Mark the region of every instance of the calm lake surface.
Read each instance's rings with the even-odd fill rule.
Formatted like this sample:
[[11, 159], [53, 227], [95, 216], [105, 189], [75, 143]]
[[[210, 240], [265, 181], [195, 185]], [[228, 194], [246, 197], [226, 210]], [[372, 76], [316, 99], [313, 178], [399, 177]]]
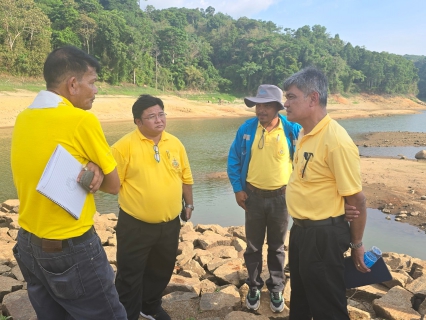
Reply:
[[[226, 161], [229, 147], [233, 140], [238, 127], [244, 122], [245, 118], [220, 118], [218, 119], [168, 119], [167, 124], [167, 131], [177, 136], [186, 147], [194, 177], [194, 195], [195, 209], [192, 220], [193, 224], [218, 224], [223, 226], [244, 225], [244, 212], [236, 203], [231, 186], [227, 178], [209, 178], [209, 173], [226, 172]], [[369, 209], [367, 226], [364, 239], [367, 247], [374, 245], [379, 247], [384, 251], [392, 251], [409, 254], [426, 260], [426, 236], [425, 232], [409, 225], [385, 219], [385, 215], [377, 210]], [[358, 119], [339, 120], [353, 138], [357, 139], [362, 133], [381, 131], [403, 131], [426, 132], [426, 112], [420, 114]], [[14, 188], [10, 168], [10, 144], [12, 128], [2, 128], [0, 132], [0, 172], [3, 182], [0, 186], [0, 201], [16, 198], [16, 192]], [[133, 122], [102, 123], [109, 144], [112, 144], [125, 134], [135, 129]], [[396, 156], [402, 153], [409, 158], [414, 158], [416, 150], [406, 149], [412, 147], [404, 147], [402, 151], [400, 148], [363, 148], [369, 150], [360, 150], [361, 154], [376, 156]], [[100, 192], [95, 195], [98, 212], [103, 213], [118, 213], [117, 202], [117, 197]]]

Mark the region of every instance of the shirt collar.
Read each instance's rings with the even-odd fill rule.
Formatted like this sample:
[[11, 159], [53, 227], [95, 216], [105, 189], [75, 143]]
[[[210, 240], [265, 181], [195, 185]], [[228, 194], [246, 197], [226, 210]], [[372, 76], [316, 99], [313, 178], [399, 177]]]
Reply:
[[[306, 136], [318, 134], [316, 133], [320, 132], [331, 120], [331, 118], [327, 113], [322, 120], [318, 123], [316, 125]], [[302, 128], [303, 132], [304, 134], [304, 130]]]
[[[135, 130], [137, 134], [141, 141], [142, 140], [147, 140], [152, 141], [152, 140], [146, 137], [142, 134], [138, 128], [135, 129]], [[161, 137], [160, 141], [165, 141], [169, 139], [169, 134], [165, 131], [163, 131]]]
[[70, 102], [64, 97], [50, 91], [45, 90], [41, 90], [37, 95], [32, 103], [28, 108], [31, 109], [38, 109], [55, 108], [59, 106], [60, 105], [68, 105], [72, 106], [71, 102]]

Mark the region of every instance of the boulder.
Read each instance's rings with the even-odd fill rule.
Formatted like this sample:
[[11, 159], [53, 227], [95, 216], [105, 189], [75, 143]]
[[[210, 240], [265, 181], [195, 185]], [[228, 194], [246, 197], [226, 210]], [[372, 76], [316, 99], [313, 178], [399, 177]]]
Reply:
[[238, 259], [232, 259], [227, 262], [216, 269], [213, 273], [218, 280], [220, 284], [231, 284], [237, 287], [239, 287], [244, 284], [245, 280], [248, 276], [247, 269], [243, 267], [242, 260]]
[[201, 248], [206, 250], [206, 249], [218, 246], [230, 246], [232, 239], [231, 237], [225, 237], [214, 232], [210, 231], [206, 231], [198, 238], [198, 242]]
[[117, 247], [110, 246], [107, 246], [103, 247], [106, 253], [107, 257], [109, 263], [112, 264], [116, 265], [117, 264], [116, 255], [117, 251]]
[[12, 210], [16, 207], [19, 207], [20, 203], [21, 202], [17, 199], [9, 199], [2, 203], [2, 207], [8, 209], [8, 210]]
[[23, 283], [17, 280], [10, 277], [6, 277], [2, 275], [1, 277], [0, 275], [0, 302], [2, 302], [4, 296], [12, 292], [19, 290], [23, 288]]
[[207, 250], [208, 251], [215, 257], [225, 259], [232, 258], [236, 258], [238, 257], [238, 253], [236, 249], [234, 247], [230, 246], [216, 246], [218, 247], [214, 247]]
[[203, 233], [206, 231], [211, 231], [217, 234], [224, 236], [231, 236], [231, 234], [229, 233], [227, 228], [222, 227], [218, 225], [207, 225], [199, 224], [195, 227], [195, 231], [202, 233]]
[[386, 286], [379, 284], [371, 284], [373, 285], [369, 285], [347, 290], [347, 296], [350, 296], [355, 299], [364, 301], [371, 302], [376, 299], [383, 297], [389, 290]]
[[234, 286], [230, 285], [223, 288], [221, 288], [217, 291], [211, 293], [207, 293], [203, 294], [200, 300], [200, 311], [204, 312], [207, 311], [226, 311], [225, 315], [226, 314], [232, 312], [234, 308], [237, 308], [240, 304], [240, 297], [238, 289]]
[[420, 151], [415, 154], [415, 158], [418, 159], [426, 159], [426, 150], [422, 150]]
[[369, 313], [365, 311], [359, 309], [348, 305], [348, 309], [349, 317], [351, 320], [370, 320], [371, 318]]
[[198, 313], [199, 297], [196, 293], [190, 292], [185, 292], [177, 291], [166, 295], [162, 299], [162, 306], [171, 316], [172, 314], [172, 319], [198, 319]]
[[191, 292], [196, 294], [199, 295], [201, 291], [201, 284], [199, 280], [200, 279], [188, 278], [178, 275], [172, 275], [172, 276], [166, 288], [163, 293], [163, 295], [171, 293], [176, 291]]
[[422, 275], [422, 276], [416, 279], [410, 283], [411, 284], [406, 285], [406, 289], [413, 293], [414, 294], [420, 294], [424, 296], [426, 296], [426, 275]]
[[240, 311], [232, 311], [232, 312], [225, 316], [224, 320], [269, 320], [269, 318], [265, 316], [261, 315], [254, 315], [256, 314]]
[[411, 300], [413, 296], [413, 294], [403, 288], [396, 286], [389, 290], [387, 294], [380, 298], [373, 301], [373, 307], [375, 312], [377, 316], [385, 319], [396, 320], [405, 320], [420, 319], [420, 314], [412, 308]]
[[29, 299], [28, 294], [26, 290], [20, 290], [7, 294], [3, 299], [3, 310], [5, 314], [11, 317], [16, 320], [20, 319], [23, 320], [33, 319], [37, 319], [36, 314], [33, 308]]
[[391, 288], [395, 286], [405, 287], [405, 286], [413, 281], [413, 278], [406, 272], [402, 270], [398, 270], [401, 272], [395, 272], [391, 271], [392, 280], [387, 281], [382, 283], [384, 285], [389, 288]]
[[237, 227], [233, 226], [228, 228], [228, 233], [229, 233], [233, 236], [238, 238], [246, 242], [245, 227], [243, 226], [239, 226]]

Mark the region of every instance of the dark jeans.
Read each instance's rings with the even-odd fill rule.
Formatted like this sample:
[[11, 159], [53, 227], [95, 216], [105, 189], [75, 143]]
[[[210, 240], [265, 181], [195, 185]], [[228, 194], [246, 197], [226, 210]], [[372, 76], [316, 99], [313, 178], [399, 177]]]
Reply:
[[117, 234], [117, 269], [116, 286], [121, 301], [125, 307], [129, 320], [137, 320], [141, 311], [145, 314], [155, 314], [161, 306], [162, 293], [169, 282], [172, 275], [176, 260], [180, 227], [180, 222], [179, 217], [167, 223], [149, 224], [134, 218], [120, 209], [116, 230]]
[[256, 287], [260, 290], [264, 284], [264, 280], [260, 277], [262, 270], [262, 248], [266, 233], [268, 246], [267, 263], [270, 275], [266, 282], [267, 287], [270, 292], [279, 292], [283, 290], [285, 278], [284, 273], [284, 263], [285, 259], [284, 246], [284, 242], [288, 227], [288, 214], [286, 204], [285, 195], [280, 195], [269, 198], [264, 198], [249, 190], [247, 190], [248, 199], [246, 200], [245, 227], [247, 242], [247, 248], [244, 254], [244, 258], [248, 273], [248, 278], [246, 282], [250, 288]]
[[108, 261], [97, 234], [93, 234], [91, 238], [81, 244], [75, 245], [68, 239], [69, 247], [63, 248], [61, 252], [49, 253], [44, 252], [41, 248], [30, 241], [32, 234], [20, 229], [18, 233], [18, 240], [13, 250], [16, 259], [27, 284], [29, 298], [34, 308], [38, 318], [43, 320], [72, 319], [84, 320], [127, 319], [124, 307], [119, 301], [117, 292], [114, 283], [114, 273]]
[[349, 320], [347, 308], [346, 291], [344, 279], [344, 258], [343, 253], [349, 248], [350, 236], [350, 230], [347, 221], [336, 225], [330, 226], [304, 228], [293, 224], [290, 232], [289, 255], [289, 261], [291, 281], [290, 320], [297, 320]]

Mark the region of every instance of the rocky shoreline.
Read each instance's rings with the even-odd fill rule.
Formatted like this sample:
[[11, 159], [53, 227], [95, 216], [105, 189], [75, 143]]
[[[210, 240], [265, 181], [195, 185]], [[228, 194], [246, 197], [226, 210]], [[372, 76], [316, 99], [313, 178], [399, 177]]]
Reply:
[[[276, 314], [269, 309], [269, 298], [265, 287], [262, 292], [260, 309], [256, 312], [250, 312], [245, 306], [245, 298], [248, 288], [244, 281], [247, 276], [243, 258], [243, 253], [246, 246], [246, 240], [243, 226], [225, 228], [218, 225], [195, 225], [188, 221], [181, 228], [180, 241], [174, 274], [164, 293], [163, 306], [169, 313], [173, 320], [205, 320], [288, 319], [289, 312], [290, 290], [289, 280], [292, 276], [286, 270], [287, 282], [284, 293], [286, 307], [282, 313]], [[404, 320], [423, 319], [426, 313], [426, 261], [402, 253], [384, 253], [384, 259], [392, 275], [392, 281], [347, 290], [348, 308], [351, 320], [378, 319], [393, 319]], [[0, 253], [0, 302], [3, 315], [22, 320], [37, 319], [26, 292], [26, 284], [13, 256], [12, 249], [15, 244], [19, 227], [18, 222], [19, 200], [7, 200], [0, 205], [0, 244], [2, 249]], [[95, 216], [95, 227], [107, 254], [111, 266], [116, 270], [116, 242], [115, 229], [117, 218], [115, 214], [97, 214]], [[266, 278], [267, 270], [265, 254], [264, 263], [262, 278]], [[288, 238], [285, 245], [287, 251]]]

